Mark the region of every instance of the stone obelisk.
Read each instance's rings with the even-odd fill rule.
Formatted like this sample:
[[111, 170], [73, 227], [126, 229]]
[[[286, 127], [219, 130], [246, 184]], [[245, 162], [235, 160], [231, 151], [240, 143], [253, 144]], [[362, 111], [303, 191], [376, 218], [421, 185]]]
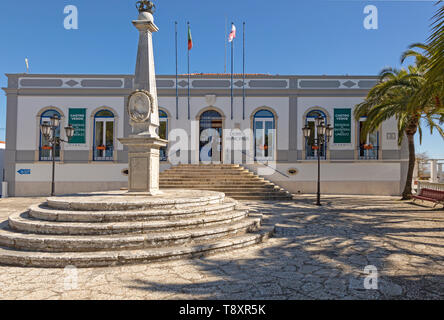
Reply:
[[139, 39], [137, 59], [135, 75], [134, 92], [129, 96], [127, 108], [133, 133], [128, 137], [118, 139], [122, 144], [128, 147], [129, 167], [129, 178], [128, 189], [130, 194], [143, 195], [157, 195], [161, 193], [159, 189], [159, 165], [160, 153], [159, 149], [167, 145], [167, 141], [159, 138], [157, 131], [159, 126], [158, 102], [153, 49], [152, 34], [159, 30], [155, 24], [153, 15], [155, 6], [151, 1], [144, 0], [136, 2], [139, 13], [138, 19], [133, 21], [133, 25], [139, 30]]

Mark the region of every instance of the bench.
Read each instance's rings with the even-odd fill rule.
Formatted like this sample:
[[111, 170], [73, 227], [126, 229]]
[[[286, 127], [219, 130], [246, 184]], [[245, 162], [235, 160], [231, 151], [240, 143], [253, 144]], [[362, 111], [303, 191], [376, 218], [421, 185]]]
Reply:
[[441, 204], [444, 206], [444, 191], [434, 190], [426, 188], [422, 189], [420, 189], [420, 191], [418, 195], [413, 195], [413, 201], [417, 200], [430, 201], [435, 203], [434, 207], [436, 207], [436, 205]]

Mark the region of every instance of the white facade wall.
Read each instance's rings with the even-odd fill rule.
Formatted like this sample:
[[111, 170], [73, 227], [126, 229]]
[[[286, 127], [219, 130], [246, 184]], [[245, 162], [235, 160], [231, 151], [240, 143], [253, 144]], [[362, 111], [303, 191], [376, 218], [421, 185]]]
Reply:
[[[62, 148], [66, 150], [81, 150], [85, 151], [89, 150], [92, 145], [93, 134], [92, 127], [94, 113], [97, 109], [105, 107], [110, 108], [115, 111], [115, 115], [117, 115], [117, 119], [115, 120], [117, 137], [123, 137], [123, 132], [124, 124], [123, 120], [124, 108], [124, 98], [114, 97], [45, 97], [27, 96], [18, 98], [18, 119], [17, 144], [17, 150], [38, 150], [39, 146], [40, 132], [40, 119], [38, 115], [43, 109], [47, 108], [56, 107], [53, 109], [61, 110], [64, 116], [61, 123], [61, 138], [66, 139], [65, 133], [63, 128], [68, 125], [69, 108], [87, 108], [86, 121], [86, 143], [73, 145], [69, 144], [63, 144]], [[123, 150], [123, 146], [117, 141], [117, 150]]]
[[[400, 162], [382, 162], [377, 161], [365, 161], [352, 163], [348, 162], [333, 162], [321, 161], [321, 189], [322, 193], [339, 194], [385, 195], [396, 195], [400, 194], [401, 168]], [[249, 164], [245, 167], [293, 193], [315, 193], [317, 189], [317, 161], [301, 161], [301, 162], [285, 164], [279, 163], [268, 163], [267, 166], [260, 164]], [[297, 174], [293, 175], [289, 174], [289, 169], [296, 170]]]
[[[305, 142], [304, 138], [302, 134], [302, 129], [305, 125], [305, 116], [310, 110], [315, 109], [321, 110], [325, 112], [327, 116], [327, 122], [333, 125], [334, 108], [349, 108], [353, 109], [355, 105], [363, 101], [363, 98], [349, 97], [302, 97], [298, 99], [298, 112], [300, 115], [298, 118], [298, 128], [300, 128], [301, 133], [298, 132], [298, 146], [301, 150]], [[355, 147], [355, 143], [356, 136], [352, 120], [351, 144], [335, 144], [331, 141], [329, 145], [330, 150], [335, 150], [352, 149]]]
[[[128, 168], [128, 164], [102, 163], [85, 165], [85, 164], [60, 163], [56, 162], [55, 171], [56, 169], [55, 182], [80, 182], [84, 183], [101, 181], [112, 182], [127, 182], [127, 177], [123, 175], [121, 171], [126, 168]], [[31, 170], [31, 175], [23, 175], [17, 174], [16, 182], [47, 182], [51, 176], [52, 164], [51, 162], [41, 162], [37, 163], [16, 164], [16, 171], [23, 169], [27, 169]]]
[[[224, 118], [223, 123], [224, 129], [233, 129], [237, 127], [243, 130], [252, 128], [252, 119], [254, 115], [259, 109], [264, 108], [272, 111], [277, 116], [276, 120], [277, 150], [288, 150], [289, 146], [289, 98], [283, 97], [256, 97], [246, 98], [245, 113], [245, 119], [243, 119], [242, 110], [242, 98], [234, 98], [233, 121], [231, 118], [231, 97], [217, 97], [216, 102], [212, 105], [208, 105], [205, 97], [194, 97], [190, 99], [190, 120], [188, 120], [187, 107], [188, 109], [188, 102], [186, 97], [179, 100], [179, 119], [176, 119], [176, 97], [159, 97], [159, 108], [167, 112], [169, 116], [169, 130], [176, 129], [183, 129], [188, 133], [189, 141], [189, 146], [198, 146], [199, 140], [199, 136], [190, 137], [192, 132], [199, 133], [199, 115], [205, 110], [211, 109], [219, 112]], [[198, 161], [199, 153], [198, 148], [194, 148], [191, 156], [193, 161]], [[228, 152], [224, 152], [224, 162], [230, 161]], [[253, 141], [251, 141], [250, 148], [253, 148]], [[192, 137], [195, 140], [191, 141]]]
[[[382, 142], [381, 140], [380, 144], [383, 150], [399, 150], [400, 148], [398, 144], [397, 122], [395, 118], [391, 118], [383, 123], [381, 127], [381, 132], [382, 132], [381, 136]], [[387, 135], [388, 133], [393, 135], [393, 139], [387, 139]]]
[[[332, 78], [318, 79], [314, 77], [296, 80], [296, 76], [251, 78], [247, 80], [247, 93], [244, 119], [240, 86], [234, 98], [233, 119], [231, 119], [231, 100], [227, 86], [228, 77], [205, 78], [197, 76], [192, 81], [192, 91], [190, 115], [188, 120], [188, 100], [186, 94], [185, 77], [181, 81], [178, 120], [176, 116], [175, 78], [160, 77], [159, 89], [159, 109], [168, 113], [168, 132], [179, 128], [186, 134], [191, 152], [186, 151], [192, 163], [199, 163], [199, 116], [206, 110], [216, 110], [223, 116], [223, 129], [252, 129], [254, 113], [262, 109], [270, 110], [275, 116], [276, 140], [274, 146], [276, 159], [268, 164], [278, 170], [269, 174], [260, 162], [253, 162], [250, 156], [254, 154], [254, 137], [250, 140], [247, 166], [261, 175], [294, 193], [315, 192], [317, 175], [317, 162], [304, 159], [305, 142], [302, 132], [305, 122], [305, 116], [309, 111], [317, 109], [326, 112], [330, 124], [334, 126], [334, 108], [348, 108], [352, 110], [351, 133], [351, 143], [338, 144], [331, 140], [328, 146], [327, 159], [322, 161], [321, 176], [323, 192], [332, 193], [376, 194], [399, 194], [406, 167], [405, 148], [401, 149], [397, 143], [396, 119], [390, 119], [381, 126], [379, 140], [380, 153], [377, 160], [358, 160], [358, 122], [353, 119], [353, 108], [363, 100], [366, 92], [361, 86], [375, 78]], [[127, 154], [117, 139], [126, 135], [130, 129], [127, 121], [125, 101], [132, 87], [131, 76], [61, 76], [11, 75], [17, 82], [11, 81], [7, 90], [12, 112], [16, 112], [16, 129], [8, 122], [8, 131], [16, 132], [16, 145], [8, 147], [8, 160], [16, 156], [16, 162], [5, 163], [11, 195], [42, 195], [50, 191], [51, 163], [39, 161], [38, 153], [40, 141], [39, 123], [41, 111], [49, 109], [59, 110], [63, 116], [61, 127], [68, 125], [69, 108], [86, 108], [86, 144], [62, 144], [62, 160], [56, 164], [56, 189], [58, 193], [67, 193], [118, 189], [126, 186], [128, 178], [121, 173], [127, 166]], [[112, 110], [115, 115], [114, 161], [92, 161], [94, 114], [102, 108]], [[231, 153], [227, 149], [227, 137], [223, 137], [223, 162], [231, 163]], [[161, 162], [161, 172], [172, 165], [168, 162]], [[31, 174], [19, 174], [20, 169], [30, 170]], [[293, 175], [289, 174], [290, 168], [298, 172]], [[61, 129], [61, 138], [65, 139], [65, 131]], [[17, 96], [16, 107], [13, 97]], [[333, 84], [339, 86], [331, 90]]]

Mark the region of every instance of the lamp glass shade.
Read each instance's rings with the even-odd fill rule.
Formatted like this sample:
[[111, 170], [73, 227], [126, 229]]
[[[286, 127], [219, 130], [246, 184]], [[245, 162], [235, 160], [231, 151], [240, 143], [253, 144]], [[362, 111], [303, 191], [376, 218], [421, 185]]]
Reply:
[[318, 130], [318, 134], [324, 136], [326, 132], [326, 126], [322, 123], [317, 127]]
[[55, 127], [59, 127], [60, 123], [60, 119], [59, 116], [55, 115], [53, 117], [52, 116], [50, 120], [51, 122], [51, 126]]
[[66, 135], [68, 138], [69, 139], [73, 137], [74, 135], [74, 127], [73, 129], [72, 125], [68, 125], [68, 127], [65, 127]]
[[311, 131], [310, 127], [306, 126], [302, 129], [303, 131], [304, 137], [307, 138], [310, 136], [311, 132]]
[[44, 122], [44, 123], [40, 125], [41, 132], [43, 136], [48, 137], [51, 135], [51, 127], [48, 122]]
[[320, 116], [319, 116], [315, 119], [315, 123], [316, 127], [319, 127], [324, 120], [324, 118]]
[[329, 126], [328, 124], [326, 133], [329, 138], [331, 138], [333, 135], [333, 129], [330, 124]]

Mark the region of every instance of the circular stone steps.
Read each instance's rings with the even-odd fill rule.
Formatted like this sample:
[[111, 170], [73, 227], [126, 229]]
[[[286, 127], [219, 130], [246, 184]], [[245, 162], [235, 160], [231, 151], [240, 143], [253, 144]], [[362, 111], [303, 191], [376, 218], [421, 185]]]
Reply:
[[226, 199], [222, 204], [217, 204], [176, 209], [133, 210], [131, 211], [72, 211], [53, 209], [44, 204], [40, 205], [34, 205], [29, 208], [29, 216], [35, 219], [50, 221], [67, 222], [114, 222], [137, 221], [160, 220], [174, 220], [186, 218], [197, 217], [203, 215], [214, 215], [235, 210], [238, 203], [231, 199]]
[[210, 241], [194, 245], [172, 246], [156, 248], [150, 248], [135, 250], [112, 251], [59, 253], [16, 251], [0, 248], [0, 264], [28, 267], [44, 267], [63, 268], [69, 265], [80, 267], [104, 267], [117, 265], [134, 264], [139, 264], [157, 261], [163, 261], [181, 258], [195, 258], [207, 255], [245, 247], [265, 241], [275, 230], [269, 229], [258, 233], [244, 235], [232, 237], [214, 242]]
[[0, 229], [0, 245], [6, 245], [16, 249], [27, 250], [32, 250], [46, 252], [77, 252], [92, 251], [134, 249], [149, 248], [158, 246], [183, 244], [190, 243], [197, 240], [207, 240], [220, 238], [235, 235], [244, 234], [249, 231], [256, 231], [260, 226], [260, 219], [249, 218], [242, 221], [224, 226], [217, 226], [210, 228], [196, 228], [192, 230], [183, 230], [168, 232], [154, 232], [142, 234], [126, 234], [110, 236], [84, 236], [80, 237], [68, 236], [60, 236], [33, 234], [25, 234], [17, 233], [11, 230], [5, 229]]
[[263, 241], [273, 234], [274, 227], [261, 228], [262, 215], [250, 216], [247, 208], [239, 206], [233, 199], [226, 198], [224, 193], [212, 191], [173, 189], [165, 189], [161, 195], [155, 196], [136, 195], [121, 191], [75, 195], [48, 198], [45, 203], [33, 205], [25, 212], [13, 213], [8, 220], [0, 224], [0, 264], [35, 267], [65, 267], [69, 265], [80, 267], [100, 267], [114, 265], [142, 263], [154, 261], [200, 256], [243, 247]]
[[233, 222], [241, 219], [247, 217], [248, 213], [245, 211], [233, 211], [228, 213], [224, 213], [204, 217], [190, 218], [172, 221], [141, 221], [102, 223], [88, 223], [78, 222], [74, 223], [60, 222], [52, 222], [30, 219], [27, 213], [15, 213], [9, 217], [9, 226], [14, 230], [21, 232], [25, 232], [39, 234], [66, 235], [106, 235], [126, 233], [137, 233], [172, 230], [187, 229], [202, 226], [209, 226], [217, 224]]
[[163, 194], [153, 197], [149, 197], [141, 195], [127, 196], [123, 199], [118, 195], [121, 195], [121, 191], [98, 193], [83, 194], [61, 197], [53, 197], [47, 199], [48, 206], [55, 209], [93, 211], [112, 211], [142, 209], [171, 209], [184, 208], [202, 205], [218, 204], [223, 202], [225, 195], [222, 193], [206, 191], [204, 197], [199, 190], [181, 190], [180, 192], [172, 190], [162, 190]]

